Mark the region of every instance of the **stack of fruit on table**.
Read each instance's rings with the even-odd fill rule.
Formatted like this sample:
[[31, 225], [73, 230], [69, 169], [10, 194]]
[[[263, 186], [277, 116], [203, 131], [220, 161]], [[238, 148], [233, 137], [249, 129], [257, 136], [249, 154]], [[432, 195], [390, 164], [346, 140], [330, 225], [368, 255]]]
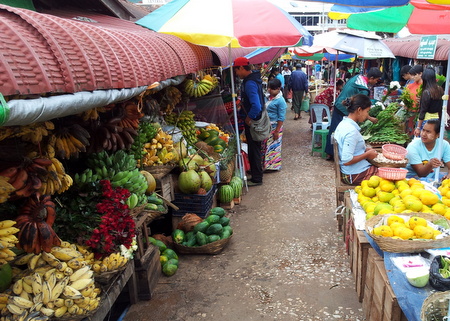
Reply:
[[444, 180], [438, 189], [441, 195], [441, 199], [437, 194], [425, 188], [425, 185], [420, 181], [413, 178], [396, 181], [385, 180], [377, 176], [372, 176], [369, 180], [365, 180], [358, 186], [354, 188], [358, 195], [358, 201], [366, 213], [366, 218], [368, 219], [375, 215], [379, 215], [393, 213], [406, 213], [417, 212], [430, 213], [443, 216], [450, 219], [450, 180]]

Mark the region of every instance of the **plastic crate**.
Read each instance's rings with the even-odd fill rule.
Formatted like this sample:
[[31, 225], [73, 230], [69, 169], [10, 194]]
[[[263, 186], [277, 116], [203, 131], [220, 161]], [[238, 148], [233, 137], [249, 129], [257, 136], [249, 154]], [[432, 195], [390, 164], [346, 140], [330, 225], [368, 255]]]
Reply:
[[204, 218], [208, 215], [209, 212], [212, 207], [214, 196], [217, 190], [217, 186], [213, 184], [213, 187], [205, 195], [201, 195], [193, 194], [192, 195], [186, 194], [175, 193], [175, 199], [171, 202], [178, 207], [179, 207], [179, 211], [173, 210], [172, 213], [173, 216], [183, 216], [187, 213], [196, 213], [199, 217]]

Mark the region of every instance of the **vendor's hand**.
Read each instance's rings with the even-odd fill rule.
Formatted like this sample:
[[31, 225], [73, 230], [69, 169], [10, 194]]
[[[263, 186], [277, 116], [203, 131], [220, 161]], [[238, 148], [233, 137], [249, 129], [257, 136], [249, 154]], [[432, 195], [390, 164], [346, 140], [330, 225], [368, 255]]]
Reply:
[[370, 159], [371, 160], [377, 157], [378, 156], [378, 152], [376, 150], [369, 148], [367, 149], [366, 150], [366, 159]]
[[439, 167], [443, 164], [438, 158], [434, 158], [430, 159], [429, 163], [430, 163], [433, 169]]
[[249, 118], [248, 115], [245, 119], [245, 123], [249, 126], [251, 125], [251, 118]]
[[376, 124], [378, 121], [378, 119], [374, 117], [370, 116], [369, 115], [368, 120], [369, 120], [374, 124]]

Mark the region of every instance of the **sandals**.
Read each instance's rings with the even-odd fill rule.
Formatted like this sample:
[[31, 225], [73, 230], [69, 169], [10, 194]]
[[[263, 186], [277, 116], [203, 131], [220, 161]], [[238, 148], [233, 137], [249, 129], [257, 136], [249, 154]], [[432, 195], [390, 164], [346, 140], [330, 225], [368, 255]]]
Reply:
[[297, 120], [302, 117], [296, 114], [294, 118], [294, 120]]

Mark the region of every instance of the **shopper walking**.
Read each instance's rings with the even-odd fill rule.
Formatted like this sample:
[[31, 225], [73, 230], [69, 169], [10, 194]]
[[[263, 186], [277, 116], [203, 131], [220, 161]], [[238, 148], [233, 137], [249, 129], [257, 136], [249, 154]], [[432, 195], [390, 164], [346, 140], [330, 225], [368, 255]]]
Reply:
[[277, 79], [272, 79], [268, 85], [268, 90], [269, 94], [266, 106], [272, 125], [272, 131], [270, 136], [263, 143], [264, 170], [281, 170], [281, 152], [283, 129], [283, 123], [285, 119], [286, 111], [287, 106], [281, 91], [281, 82]]
[[290, 79], [292, 71], [290, 70], [288, 65], [286, 64], [284, 64], [283, 69], [281, 73], [284, 78], [284, 82], [283, 95], [285, 99], [286, 103], [290, 99], [289, 94], [290, 89], [289, 84]]
[[240, 114], [245, 120], [244, 130], [248, 148], [248, 157], [250, 165], [251, 179], [247, 182], [248, 186], [252, 186], [261, 185], [263, 182], [263, 167], [261, 154], [262, 142], [254, 141], [250, 132], [251, 120], [257, 120], [261, 119], [262, 109], [264, 105], [264, 97], [262, 87], [261, 73], [258, 71], [252, 71], [250, 63], [248, 59], [244, 57], [235, 58], [233, 65], [233, 69], [236, 76], [243, 80], [241, 88], [241, 99], [243, 103], [243, 108], [241, 108]]
[[[334, 156], [333, 148], [331, 140], [331, 136], [340, 122], [342, 121], [343, 117], [348, 115], [347, 109], [343, 106], [342, 101], [353, 96], [357, 94], [364, 94], [368, 96], [370, 95], [370, 91], [369, 87], [375, 85], [381, 78], [382, 74], [380, 70], [376, 67], [372, 67], [366, 77], [360, 74], [350, 78], [343, 88], [340, 94], [335, 102], [331, 119], [331, 123], [329, 128], [329, 132], [327, 138], [327, 142], [325, 150], [328, 155], [327, 160], [333, 160], [333, 154]], [[368, 119], [374, 122], [378, 121], [374, 118], [369, 116]]]
[[301, 107], [303, 99], [304, 94], [308, 92], [308, 79], [306, 73], [301, 70], [302, 66], [301, 64], [296, 64], [296, 70], [292, 72], [290, 79], [289, 86], [293, 93], [292, 104], [295, 114], [294, 120], [297, 120], [301, 118]]

